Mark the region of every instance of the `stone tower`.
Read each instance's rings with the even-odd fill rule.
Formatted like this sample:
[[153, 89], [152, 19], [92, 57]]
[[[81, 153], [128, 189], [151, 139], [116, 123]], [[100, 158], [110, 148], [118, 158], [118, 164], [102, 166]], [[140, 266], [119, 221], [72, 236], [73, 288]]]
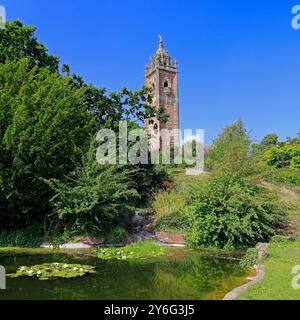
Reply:
[[[164, 107], [169, 116], [168, 123], [160, 123], [158, 120], [154, 119], [154, 124], [157, 129], [167, 129], [171, 132], [175, 129], [179, 130], [179, 105], [178, 82], [178, 65], [176, 60], [172, 60], [170, 54], [165, 50], [162, 38], [163, 37], [159, 36], [160, 40], [158, 49], [155, 55], [151, 59], [150, 65], [146, 65], [146, 86], [152, 88], [153, 92], [153, 103], [157, 108]], [[175, 144], [179, 143], [179, 138], [178, 134], [171, 135], [171, 144]], [[149, 131], [149, 124], [146, 126]]]

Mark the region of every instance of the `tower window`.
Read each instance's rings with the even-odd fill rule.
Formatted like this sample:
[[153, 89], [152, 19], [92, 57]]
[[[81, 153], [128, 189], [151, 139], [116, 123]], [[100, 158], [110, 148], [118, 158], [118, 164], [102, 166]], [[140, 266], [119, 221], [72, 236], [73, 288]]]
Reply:
[[164, 83], [164, 88], [168, 88], [169, 87], [169, 83], [170, 82], [166, 81]]

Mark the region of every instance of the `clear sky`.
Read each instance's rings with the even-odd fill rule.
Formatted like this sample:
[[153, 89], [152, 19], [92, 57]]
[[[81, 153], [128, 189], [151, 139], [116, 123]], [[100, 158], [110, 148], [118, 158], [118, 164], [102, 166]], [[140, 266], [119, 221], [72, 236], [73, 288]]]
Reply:
[[300, 4], [300, 0], [253, 0], [249, 1], [233, 0], [104, 0], [0, 0], [0, 4], [5, 5], [8, 20], [20, 19], [23, 23], [38, 27], [38, 37], [49, 49], [52, 54], [60, 56], [63, 63], [68, 63], [73, 71], [83, 76], [85, 80], [99, 86], [104, 86], [110, 91], [119, 90], [125, 86], [134, 90], [138, 89], [144, 84], [144, 69], [146, 64], [157, 49], [159, 32], [163, 35], [166, 49], [179, 61], [180, 74], [180, 113], [181, 127], [188, 129], [205, 128], [207, 144], [219, 133], [222, 128], [240, 118], [244, 120], [254, 140], [258, 140], [268, 133], [275, 132], [283, 139], [288, 136], [293, 136], [300, 131], [300, 30], [296, 31], [291, 26], [291, 10], [294, 5]]

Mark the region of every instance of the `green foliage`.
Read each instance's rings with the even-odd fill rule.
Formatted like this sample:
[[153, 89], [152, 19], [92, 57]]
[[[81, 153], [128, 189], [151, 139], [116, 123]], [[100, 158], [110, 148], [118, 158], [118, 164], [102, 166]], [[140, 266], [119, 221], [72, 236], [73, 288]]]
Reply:
[[19, 247], [23, 248], [28, 247], [39, 247], [42, 243], [42, 229], [40, 225], [35, 224], [31, 226], [23, 229], [19, 229], [7, 231], [5, 230], [0, 230], [0, 247]]
[[240, 263], [239, 263], [242, 268], [245, 268], [250, 269], [254, 267], [255, 266], [257, 266], [259, 257], [258, 256], [259, 252], [258, 248], [249, 248], [246, 253], [244, 257], [241, 259]]
[[190, 226], [187, 214], [187, 208], [186, 201], [185, 197], [177, 193], [173, 192], [160, 192], [155, 198], [152, 205], [155, 211], [156, 215], [156, 219], [154, 225], [154, 229], [162, 231], [188, 231]]
[[60, 278], [74, 278], [81, 277], [88, 274], [96, 273], [95, 267], [87, 265], [75, 264], [53, 263], [49, 264], [36, 265], [31, 267], [23, 266], [19, 268], [15, 274], [9, 274], [8, 276], [12, 278], [25, 277], [32, 277], [36, 276], [40, 280], [46, 280]]
[[139, 195], [135, 188], [131, 187], [129, 177], [130, 173], [117, 166], [100, 166], [96, 162], [80, 168], [73, 173], [65, 181], [51, 180], [50, 184], [56, 192], [56, 196], [52, 199], [53, 207], [53, 212], [60, 223], [75, 236], [86, 234], [96, 234], [99, 232], [107, 231], [121, 220], [134, 212], [134, 205], [137, 201]]
[[269, 166], [273, 166], [277, 168], [291, 167], [292, 168], [300, 168], [300, 144], [295, 144], [291, 145], [286, 145], [279, 147], [274, 147], [265, 152], [264, 157], [264, 159]]
[[74, 169], [76, 162], [81, 159], [82, 150], [87, 149], [89, 144], [88, 138], [94, 118], [84, 110], [81, 104], [82, 96], [82, 90], [75, 89], [66, 78], [62, 78], [59, 74], [50, 72], [47, 68], [43, 69], [34, 68], [30, 70], [30, 64], [26, 58], [16, 63], [12, 62], [0, 66], [0, 198], [0, 227], [13, 228], [17, 225], [24, 226], [28, 225], [35, 221], [43, 221], [45, 215], [49, 210], [49, 199], [51, 195], [51, 190], [40, 178], [60, 178]]
[[299, 187], [300, 185], [300, 171], [299, 169], [287, 168], [282, 168], [278, 169], [274, 167], [271, 167], [263, 165], [260, 168], [260, 173], [263, 179], [267, 181], [272, 182], [278, 183], [287, 186]]
[[292, 159], [290, 167], [293, 169], [300, 169], [300, 156], [294, 156]]
[[107, 260], [115, 259], [120, 260], [141, 260], [159, 257], [165, 254], [165, 248], [160, 246], [152, 241], [142, 241], [120, 248], [101, 248], [93, 250], [93, 255], [100, 259]]
[[113, 226], [109, 233], [105, 236], [105, 243], [110, 244], [123, 244], [124, 242], [124, 238], [127, 232], [126, 229], [120, 226], [115, 226], [114, 228]]
[[[85, 83], [81, 77], [70, 73], [69, 65], [63, 65], [63, 76], [58, 71], [59, 59], [48, 54], [47, 50], [35, 37], [35, 28], [24, 26], [19, 20], [7, 24], [6, 28], [0, 31], [0, 196], [0, 228], [11, 229], [26, 227], [34, 222], [51, 224], [56, 223], [57, 214], [50, 216], [50, 200], [54, 193], [45, 181], [56, 181], [64, 185], [66, 176], [72, 177], [75, 172], [80, 175], [82, 158], [88, 151], [93, 136], [99, 128], [118, 129], [118, 121], [130, 119], [136, 125], [148, 117], [157, 116], [161, 121], [165, 121], [167, 116], [162, 108], [156, 110], [152, 105], [152, 98], [148, 88], [144, 87], [135, 93], [125, 88], [119, 93], [106, 94], [104, 87], [99, 89]], [[132, 190], [137, 190], [141, 202], [148, 198], [151, 188], [155, 188], [163, 177], [152, 167], [140, 166], [134, 173], [131, 169], [131, 177], [121, 189], [125, 210], [131, 206]], [[83, 190], [91, 184], [82, 178], [78, 187], [81, 191], [76, 190], [76, 185], [72, 184], [73, 197], [70, 201], [76, 208], [76, 202], [82, 202], [76, 213], [83, 226], [75, 228], [86, 230], [93, 220], [88, 214], [83, 219], [83, 212], [91, 212], [86, 208], [90, 205], [95, 211], [98, 190], [95, 186], [93, 191]], [[118, 178], [109, 177], [116, 172], [109, 168], [102, 178], [112, 181], [110, 190], [117, 190], [115, 184], [125, 181], [129, 170], [125, 166], [123, 176], [118, 171]], [[120, 209], [112, 208], [111, 217]], [[134, 183], [134, 179], [140, 179], [141, 183]], [[124, 192], [124, 187], [128, 185], [128, 191]], [[61, 215], [68, 214], [60, 211]]]
[[208, 156], [206, 160], [206, 165], [208, 169], [216, 169], [229, 168], [232, 170], [236, 170], [241, 171], [250, 169], [249, 160], [249, 153], [251, 141], [244, 126], [244, 122], [240, 120], [235, 123], [225, 128], [223, 131], [213, 143], [213, 144], [209, 151]]
[[270, 242], [273, 243], [284, 243], [289, 242], [289, 241], [288, 237], [279, 235], [276, 235], [272, 237]]
[[92, 143], [87, 156], [83, 158], [82, 166], [78, 167], [63, 180], [48, 180], [48, 183], [54, 191], [56, 195], [52, 198], [53, 212], [50, 219], [58, 222], [62, 227], [70, 232], [72, 236], [91, 234], [96, 234], [109, 231], [116, 225], [122, 225], [128, 221], [129, 216], [133, 214], [135, 210], [139, 205], [141, 200], [145, 203], [150, 195], [151, 190], [162, 184], [163, 180], [159, 173], [156, 173], [155, 167], [145, 167], [125, 165], [101, 165], [97, 163], [95, 155], [96, 154], [95, 143]]
[[20, 21], [7, 22], [5, 29], [0, 29], [0, 65], [9, 61], [17, 61], [25, 57], [29, 58], [31, 66], [35, 65], [39, 67], [49, 67], [53, 71], [58, 70], [59, 58], [48, 54], [48, 50], [44, 46], [42, 43], [38, 42], [35, 36], [36, 28], [23, 25]]
[[279, 138], [277, 134], [270, 134], [266, 136], [265, 136], [261, 142], [261, 145], [265, 147], [274, 146], [276, 146], [278, 144]]
[[293, 242], [279, 243], [272, 243], [267, 250], [269, 255], [267, 259], [264, 261], [265, 269], [265, 277], [263, 281], [252, 286], [245, 292], [240, 295], [237, 299], [241, 300], [299, 300], [299, 291], [294, 289], [291, 282], [296, 275], [296, 272], [293, 276], [292, 271], [295, 266], [299, 265], [299, 253], [300, 241], [298, 240]]
[[274, 134], [270, 134], [266, 136], [265, 136], [262, 141], [258, 144], [252, 144], [251, 149], [251, 153], [252, 159], [256, 161], [257, 162], [261, 161], [263, 157], [263, 154], [269, 149], [275, 146], [279, 145], [279, 139], [278, 135]]
[[193, 246], [199, 246], [229, 248], [250, 247], [261, 241], [267, 241], [272, 236], [276, 234], [276, 230], [279, 222], [284, 220], [286, 214], [277, 204], [262, 188], [257, 186], [255, 182], [241, 176], [239, 172], [226, 171], [222, 171], [214, 174], [194, 192], [190, 213], [192, 230], [188, 237], [189, 244]]

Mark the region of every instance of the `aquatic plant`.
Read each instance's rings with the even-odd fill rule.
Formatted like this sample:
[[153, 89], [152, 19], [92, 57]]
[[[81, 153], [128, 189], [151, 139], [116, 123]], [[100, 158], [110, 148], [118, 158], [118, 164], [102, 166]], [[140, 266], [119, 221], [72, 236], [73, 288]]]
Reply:
[[152, 241], [139, 241], [139, 242], [120, 248], [101, 248], [93, 250], [92, 254], [96, 257], [100, 259], [107, 260], [115, 259], [120, 260], [135, 260], [133, 259], [139, 260], [153, 258], [161, 256], [165, 254], [165, 248], [160, 246]]
[[52, 263], [48, 264], [35, 265], [30, 267], [24, 266], [19, 267], [16, 273], [7, 275], [12, 278], [23, 277], [27, 276], [28, 277], [32, 277], [36, 276], [40, 280], [47, 280], [55, 278], [72, 278], [81, 277], [89, 273], [96, 273], [95, 267], [88, 265], [75, 264], [59, 263]]

